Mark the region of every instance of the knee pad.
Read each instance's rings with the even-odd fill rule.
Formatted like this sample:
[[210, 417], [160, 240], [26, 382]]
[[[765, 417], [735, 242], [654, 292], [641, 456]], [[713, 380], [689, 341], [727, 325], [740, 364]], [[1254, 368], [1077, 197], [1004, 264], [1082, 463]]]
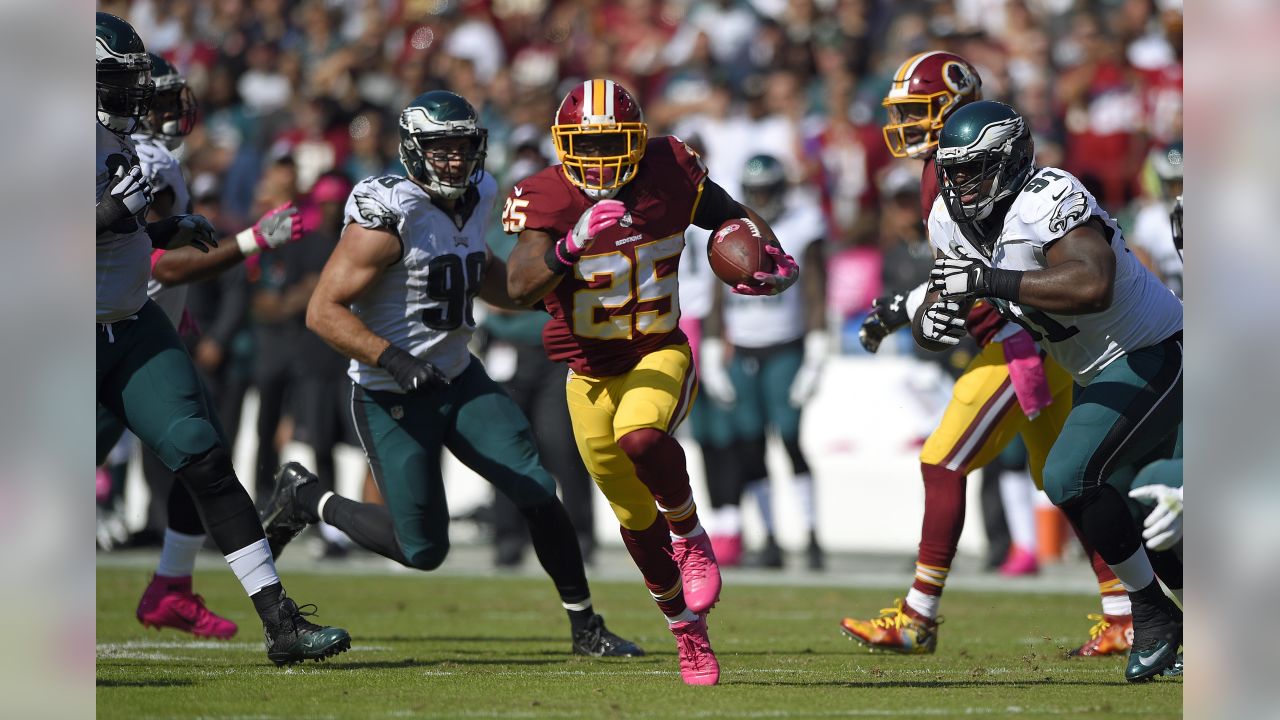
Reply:
[[440, 567], [446, 558], [450, 548], [449, 543], [446, 539], [429, 547], [406, 556], [407, 564], [411, 567], [425, 571], [432, 571]]
[[217, 432], [211, 423], [206, 419], [190, 417], [178, 420], [171, 425], [157, 450], [157, 456], [172, 470], [177, 471], [177, 466], [182, 464], [183, 460], [207, 454], [211, 449], [221, 444]]
[[176, 471], [175, 475], [184, 483], [193, 496], [202, 497], [221, 495], [231, 490], [241, 488], [232, 466], [229, 453], [221, 445], [215, 445], [212, 449]]
[[794, 474], [798, 475], [810, 473], [806, 458], [801, 450], [799, 436], [795, 437], [783, 437], [783, 443], [786, 451], [792, 464]]
[[629, 432], [616, 440], [618, 445], [633, 463], [643, 462], [647, 456], [670, 438], [667, 434], [654, 428], [641, 428]]

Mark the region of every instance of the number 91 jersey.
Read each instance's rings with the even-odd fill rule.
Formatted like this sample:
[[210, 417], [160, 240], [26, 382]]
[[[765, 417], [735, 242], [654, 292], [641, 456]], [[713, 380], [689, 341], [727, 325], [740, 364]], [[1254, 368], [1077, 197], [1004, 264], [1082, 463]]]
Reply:
[[[396, 175], [368, 178], [354, 187], [345, 207], [345, 222], [395, 234], [401, 241], [402, 254], [350, 308], [371, 331], [419, 358], [427, 359], [451, 379], [461, 374], [471, 360], [467, 345], [476, 327], [472, 303], [480, 288], [487, 257], [484, 238], [496, 195], [496, 181], [486, 172], [476, 190], [469, 191], [458, 202], [460, 206], [475, 204], [460, 230], [451, 215], [433, 204], [426, 192], [410, 179]], [[347, 374], [366, 389], [403, 392], [384, 369], [352, 360]]]
[[[1014, 199], [995, 241], [989, 266], [1029, 272], [1048, 268], [1047, 248], [1076, 228], [1096, 217], [1115, 257], [1115, 278], [1111, 305], [1101, 312], [1077, 315], [1064, 315], [1045, 312], [1025, 305], [997, 299], [992, 301], [1002, 314], [1027, 329], [1048, 353], [1074, 375], [1077, 384], [1086, 385], [1099, 371], [1122, 354], [1160, 343], [1182, 329], [1182, 302], [1139, 262], [1127, 247], [1121, 229], [1076, 177], [1055, 167], [1040, 169]], [[949, 215], [941, 197], [937, 198], [929, 218], [929, 237], [934, 247], [947, 257], [984, 257], [964, 235]]]
[[[668, 136], [649, 139], [637, 175], [614, 196], [628, 209], [619, 223], [601, 232], [568, 274], [543, 301], [552, 318], [543, 329], [544, 346], [550, 360], [567, 362], [574, 372], [592, 376], [615, 376], [628, 372], [647, 354], [663, 347], [688, 341], [678, 326], [680, 315], [677, 274], [686, 229], [690, 224], [707, 172], [698, 155], [678, 138]], [[547, 232], [556, 241], [570, 231], [592, 201], [565, 178], [561, 165], [554, 165], [518, 183], [508, 198], [503, 213], [504, 228], [509, 234], [531, 229]]]

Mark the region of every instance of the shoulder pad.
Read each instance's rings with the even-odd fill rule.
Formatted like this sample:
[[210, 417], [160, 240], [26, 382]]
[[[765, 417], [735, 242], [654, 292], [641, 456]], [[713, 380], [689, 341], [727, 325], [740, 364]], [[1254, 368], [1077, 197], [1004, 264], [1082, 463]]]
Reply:
[[544, 231], [554, 234], [567, 232], [577, 220], [579, 213], [574, 210], [576, 188], [571, 187], [560, 175], [563, 171], [561, 165], [552, 165], [515, 184], [508, 197], [503, 217], [504, 231], [510, 233], [518, 233], [527, 228]]
[[346, 219], [368, 229], [379, 229], [397, 233], [402, 218], [395, 197], [395, 186], [408, 180], [400, 176], [387, 176], [367, 178], [356, 185], [349, 196], [345, 211]]
[[1068, 172], [1055, 168], [1045, 168], [1037, 172], [1016, 199], [1018, 221], [1036, 232], [1054, 238], [1060, 237], [1091, 217], [1090, 195], [1081, 182]]

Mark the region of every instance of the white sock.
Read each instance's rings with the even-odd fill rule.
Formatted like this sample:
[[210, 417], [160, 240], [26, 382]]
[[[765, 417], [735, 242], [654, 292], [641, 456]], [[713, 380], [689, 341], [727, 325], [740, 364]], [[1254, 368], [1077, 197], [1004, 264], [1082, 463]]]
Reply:
[[1134, 592], [1148, 587], [1155, 578], [1154, 572], [1144, 548], [1140, 546], [1131, 556], [1118, 564], [1109, 566], [1128, 592]]
[[687, 608], [676, 616], [665, 616], [669, 625], [673, 625], [680, 622], [689, 622], [698, 620], [698, 615]]
[[746, 488], [755, 500], [760, 512], [766, 533], [771, 536], [775, 533], [774, 520], [772, 510], [772, 504], [771, 485], [768, 477], [751, 482]]
[[1034, 484], [1029, 474], [1024, 471], [1004, 471], [999, 478], [999, 489], [1011, 538], [1014, 544], [1034, 554], [1037, 549], [1037, 540], [1035, 516], [1033, 500]]
[[328, 500], [336, 494], [331, 491], [326, 491], [318, 501], [316, 513], [323, 523], [324, 516], [323, 513], [323, 509]]
[[936, 619], [941, 597], [924, 593], [913, 587], [909, 589], [905, 603], [918, 613], [932, 620]]
[[720, 534], [728, 536], [736, 536], [741, 534], [741, 513], [739, 505], [727, 505], [717, 510], [717, 522]]
[[166, 527], [159, 563], [155, 574], [168, 577], [187, 577], [193, 574], [196, 558], [206, 539], [205, 534], [193, 535], [181, 533]]
[[700, 522], [697, 526], [687, 534], [679, 534], [673, 531], [669, 532], [672, 538], [683, 538], [687, 539], [706, 533]]
[[264, 587], [280, 582], [274, 564], [268, 543], [265, 537], [224, 557], [248, 595], [252, 596]]
[[812, 532], [815, 527], [815, 516], [814, 483], [810, 473], [796, 474], [793, 481], [804, 529], [808, 532]]
[[590, 597], [578, 603], [567, 603], [562, 601], [562, 605], [566, 610], [575, 611], [584, 611], [589, 609], [593, 606]]
[[1130, 600], [1127, 594], [1121, 595], [1101, 595], [1101, 601], [1104, 615], [1118, 616], [1131, 615], [1132, 613]]

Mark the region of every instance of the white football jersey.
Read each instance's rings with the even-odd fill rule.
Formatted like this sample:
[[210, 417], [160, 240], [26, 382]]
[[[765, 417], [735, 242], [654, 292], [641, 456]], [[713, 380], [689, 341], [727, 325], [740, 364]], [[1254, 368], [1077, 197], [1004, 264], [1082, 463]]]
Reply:
[[724, 311], [724, 335], [732, 345], [749, 348], [763, 348], [794, 341], [806, 334], [806, 304], [802, 285], [805, 281], [803, 257], [810, 244], [825, 237], [827, 230], [825, 220], [819, 207], [812, 203], [788, 202], [782, 216], [770, 224], [785, 251], [801, 264], [801, 275], [797, 284], [781, 294], [770, 296], [746, 296], [735, 293], [726, 285], [722, 285], [725, 294]]
[[687, 317], [693, 319], [702, 320], [710, 313], [714, 295], [720, 282], [711, 269], [706, 253], [711, 231], [691, 225], [684, 231], [685, 251], [680, 254], [678, 270], [679, 286], [679, 308], [681, 318]]
[[1103, 368], [1124, 353], [1157, 344], [1182, 329], [1182, 302], [1127, 249], [1122, 231], [1077, 178], [1058, 168], [1041, 168], [1013, 201], [995, 243], [990, 260], [964, 237], [958, 225], [950, 218], [941, 195], [935, 201], [929, 219], [929, 237], [935, 248], [948, 257], [957, 258], [967, 255], [982, 258], [990, 266], [1011, 270], [1032, 271], [1048, 268], [1045, 248], [1094, 216], [1102, 222], [1117, 263], [1111, 307], [1101, 312], [1081, 315], [1054, 314], [1003, 300], [993, 301], [1003, 314], [1028, 330], [1059, 363], [1074, 374], [1076, 382], [1084, 386]]
[[[401, 239], [402, 255], [350, 309], [373, 332], [419, 358], [428, 360], [452, 380], [463, 372], [471, 359], [467, 345], [476, 327], [472, 301], [479, 291], [488, 255], [484, 238], [491, 216], [497, 188], [497, 182], [486, 172], [478, 186], [479, 200], [461, 230], [450, 216], [433, 204], [424, 189], [400, 174], [369, 178], [355, 185], [345, 207], [345, 222], [396, 234]], [[402, 392], [390, 374], [383, 369], [352, 360], [348, 375], [366, 389]]]
[[[150, 184], [154, 195], [168, 189], [174, 193], [173, 214], [191, 213], [191, 197], [179, 162], [169, 149], [159, 140], [151, 135], [136, 133], [132, 137], [140, 159], [143, 172]], [[176, 328], [180, 323], [187, 296], [188, 288], [186, 284], [166, 288], [153, 278], [148, 278], [147, 293], [161, 308]]]
[[[147, 300], [147, 282], [150, 276], [151, 241], [140, 218], [125, 218], [96, 236], [96, 321], [100, 323], [116, 322], [137, 313]], [[115, 182], [114, 177], [119, 168], [126, 170], [139, 163], [138, 153], [130, 139], [115, 133], [96, 122], [96, 201], [100, 201]]]

